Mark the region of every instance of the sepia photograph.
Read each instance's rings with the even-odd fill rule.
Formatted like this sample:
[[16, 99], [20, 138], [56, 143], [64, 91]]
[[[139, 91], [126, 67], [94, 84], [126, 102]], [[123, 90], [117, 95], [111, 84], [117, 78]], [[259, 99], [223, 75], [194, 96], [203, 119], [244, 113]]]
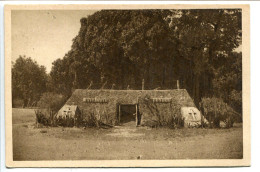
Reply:
[[109, 6], [95, 5], [78, 6], [52, 5], [10, 5], [5, 8], [6, 94], [6, 152], [7, 166], [16, 167], [50, 166], [55, 167], [137, 167], [170, 166], [250, 166], [250, 111], [249, 96], [250, 90], [249, 79], [249, 5], [161, 5], [147, 6], [113, 5]]

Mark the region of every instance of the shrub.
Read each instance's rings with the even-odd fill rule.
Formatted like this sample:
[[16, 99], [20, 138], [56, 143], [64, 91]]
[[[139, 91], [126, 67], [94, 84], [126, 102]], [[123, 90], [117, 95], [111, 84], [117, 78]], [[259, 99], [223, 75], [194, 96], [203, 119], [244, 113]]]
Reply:
[[82, 125], [85, 127], [100, 127], [101, 123], [102, 123], [98, 115], [99, 114], [97, 114], [93, 112], [89, 114], [85, 114], [83, 119], [82, 121]]
[[51, 125], [51, 121], [49, 116], [49, 112], [45, 109], [37, 109], [36, 111], [35, 109], [36, 120], [36, 124], [38, 128], [38, 124], [41, 124], [45, 126], [49, 126]]
[[228, 128], [232, 127], [237, 113], [221, 99], [219, 98], [214, 97], [210, 98], [202, 98], [201, 102], [200, 103], [200, 107], [202, 112], [208, 121], [209, 123], [209, 127], [213, 128], [217, 128], [220, 127], [220, 121], [221, 121], [225, 122], [226, 126], [226, 128]]
[[[41, 124], [45, 125], [56, 126], [56, 122], [55, 115], [63, 105], [65, 102], [65, 97], [59, 94], [51, 93], [52, 92], [47, 92], [42, 95], [38, 103], [37, 104], [40, 109], [35, 112], [36, 114], [37, 121]], [[49, 121], [47, 122], [41, 123], [44, 121]]]
[[36, 123], [39, 124], [41, 124], [45, 126], [54, 126], [56, 125], [56, 121], [54, 117], [54, 116], [62, 106], [64, 104], [65, 100], [65, 98], [61, 95], [53, 93], [47, 92], [42, 95], [38, 103], [37, 104], [39, 108], [40, 109], [35, 110], [36, 119]]
[[180, 116], [172, 116], [169, 118], [170, 119], [165, 122], [165, 126], [169, 127], [170, 128], [177, 129], [175, 128], [180, 128], [184, 127], [184, 118], [183, 118]]
[[[112, 118], [113, 114], [110, 114], [110, 115], [105, 112], [102, 112], [95, 110], [94, 111], [90, 113], [84, 113], [86, 112], [82, 111], [82, 117], [80, 122], [80, 126], [87, 127], [91, 127], [106, 128], [110, 128], [114, 126], [116, 122], [114, 117], [113, 116]], [[103, 120], [102, 118], [103, 115]]]
[[151, 96], [146, 95], [146, 96], [139, 98], [140, 105], [144, 105], [145, 106], [141, 108], [144, 109], [149, 109], [149, 113], [153, 116], [155, 116], [157, 118], [156, 123], [159, 123], [155, 125], [162, 126], [162, 121], [160, 113], [156, 103], [154, 103], [150, 97]]
[[76, 125], [75, 122], [75, 118], [67, 117], [62, 118], [60, 115], [59, 117], [55, 119], [56, 123], [56, 125], [66, 127], [72, 127]]
[[38, 102], [38, 106], [43, 109], [49, 109], [54, 112], [52, 113], [57, 113], [59, 110], [64, 104], [66, 100], [65, 97], [59, 94], [54, 93], [50, 92], [48, 92], [43, 94]]
[[152, 100], [150, 96], [146, 95], [143, 97], [139, 98], [140, 108], [144, 111], [141, 113], [145, 113], [149, 114], [149, 117], [146, 117], [150, 119], [151, 120], [145, 121], [144, 125], [152, 127], [160, 127], [165, 126], [171, 128], [179, 128], [184, 126], [184, 119], [181, 118], [180, 112], [181, 106], [176, 103], [173, 102], [169, 103], [157, 103]]

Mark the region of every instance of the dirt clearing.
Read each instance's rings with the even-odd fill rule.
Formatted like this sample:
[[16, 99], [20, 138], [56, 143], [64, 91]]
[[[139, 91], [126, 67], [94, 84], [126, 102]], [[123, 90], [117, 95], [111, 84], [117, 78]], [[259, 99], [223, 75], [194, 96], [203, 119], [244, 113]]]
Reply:
[[34, 128], [34, 123], [35, 119], [33, 110], [27, 110], [13, 109], [13, 151], [14, 160], [93, 160], [126, 159], [238, 159], [243, 157], [243, 149], [242, 126], [238, 125], [230, 129], [181, 129], [175, 130], [164, 128], [154, 129], [143, 127], [136, 127], [132, 124], [120, 126], [108, 129], [82, 128], [64, 128], [60, 127], [46, 128]]

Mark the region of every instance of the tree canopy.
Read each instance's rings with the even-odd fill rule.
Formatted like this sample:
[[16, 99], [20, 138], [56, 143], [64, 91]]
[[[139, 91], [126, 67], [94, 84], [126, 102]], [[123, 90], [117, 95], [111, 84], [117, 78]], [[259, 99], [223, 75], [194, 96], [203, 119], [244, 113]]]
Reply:
[[[230, 10], [217, 9], [215, 10], [210, 9], [208, 10], [178, 10], [173, 12], [176, 14], [171, 17], [171, 28], [173, 29], [174, 39], [177, 43], [177, 49], [178, 53], [175, 57], [175, 67], [177, 67], [179, 77], [183, 82], [183, 87], [187, 89], [194, 98], [197, 104], [202, 96], [209, 96], [215, 93], [213, 90], [215, 82], [211, 81], [216, 77], [219, 70], [224, 68], [228, 70], [232, 61], [226, 60], [231, 58], [235, 59], [236, 57], [232, 55], [233, 50], [238, 47], [241, 42], [242, 37], [241, 18], [241, 10], [236, 9]], [[242, 68], [242, 63], [240, 63], [240, 68]]]
[[39, 100], [41, 95], [46, 91], [46, 87], [47, 77], [46, 70], [44, 66], [39, 66], [36, 61], [33, 61], [30, 57], [28, 58], [25, 56], [20, 56], [15, 62], [12, 67], [12, 96], [13, 100], [15, 99], [19, 99], [23, 100], [23, 106], [26, 106], [35, 104]]
[[[86, 18], [81, 18], [81, 28], [78, 35], [74, 38], [71, 50], [65, 55], [64, 59], [55, 61], [51, 75], [59, 86], [62, 86], [65, 81], [59, 82], [57, 78], [61, 78], [65, 74], [71, 81], [73, 88], [86, 88], [93, 81], [93, 88], [99, 88], [106, 82], [106, 88], [111, 88], [114, 84], [116, 89], [126, 89], [128, 85], [133, 89], [141, 89], [142, 79], [146, 80], [146, 89], [153, 89], [159, 86], [166, 88], [166, 66], [170, 71], [173, 61], [172, 54], [174, 53], [171, 49], [173, 43], [170, 38], [170, 29], [165, 18], [168, 14], [164, 11], [159, 10], [151, 11], [152, 10], [116, 11], [104, 10]], [[171, 71], [171, 76], [167, 78], [171, 81], [174, 77]], [[71, 86], [67, 85], [62, 89], [69, 91], [65, 87], [71, 88]], [[70, 65], [62, 69], [61, 63], [65, 66]], [[65, 61], [70, 61], [73, 63], [69, 64]], [[172, 63], [168, 64], [169, 60]], [[64, 73], [59, 73], [60, 70]], [[161, 80], [161, 75], [163, 75]]]

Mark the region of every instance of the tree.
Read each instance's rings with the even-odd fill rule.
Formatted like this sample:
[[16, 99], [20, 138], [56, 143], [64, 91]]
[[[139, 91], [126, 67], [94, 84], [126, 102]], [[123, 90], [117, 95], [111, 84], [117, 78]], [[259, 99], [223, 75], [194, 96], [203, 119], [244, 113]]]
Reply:
[[226, 55], [226, 57], [221, 59], [222, 60], [221, 64], [224, 63], [224, 64], [228, 64], [230, 65], [220, 65], [215, 72], [215, 76], [213, 80], [213, 84], [214, 92], [215, 95], [221, 98], [226, 102], [236, 111], [241, 114], [242, 114], [242, 53], [234, 52], [229, 53], [231, 54]]
[[22, 99], [23, 101], [23, 107], [31, 106], [36, 104], [36, 103], [39, 99], [42, 93], [45, 92], [46, 88], [47, 77], [46, 70], [44, 66], [39, 66], [36, 61], [34, 61], [29, 57], [23, 56], [19, 56], [19, 57], [15, 62], [12, 67], [12, 100], [18, 99]]
[[69, 71], [71, 62], [72, 64], [72, 60], [71, 60], [65, 55], [66, 56], [62, 59], [64, 60], [58, 59], [52, 63], [53, 65], [50, 74], [51, 77], [50, 84], [53, 89], [56, 93], [60, 93], [64, 95], [69, 95], [71, 92], [72, 84], [73, 80], [72, 76]]
[[100, 88], [105, 82], [108, 89], [115, 85], [117, 89], [126, 89], [129, 84], [132, 89], [141, 89], [142, 78], [146, 80], [146, 89], [152, 89], [159, 87], [166, 88], [174, 84], [166, 81], [174, 79], [173, 72], [167, 72], [173, 69], [173, 59], [172, 55], [174, 52], [171, 45], [169, 26], [165, 18], [170, 12], [167, 10], [104, 10], [95, 13], [87, 18], [81, 18], [81, 27], [78, 35], [74, 38], [71, 50], [66, 54], [64, 58], [53, 63], [53, 67], [51, 73], [54, 82], [58, 84], [58, 88], [65, 89], [67, 93], [71, 92], [70, 88], [87, 88], [89, 84], [93, 82], [92, 88]]
[[215, 10], [209, 9], [207, 10], [181, 10], [173, 11], [173, 15], [169, 18], [171, 22], [171, 27], [173, 31], [173, 40], [179, 42], [176, 44], [178, 54], [176, 60], [177, 72], [182, 80], [184, 87], [186, 87], [195, 100], [197, 105], [201, 97], [214, 94], [212, 82], [215, 76], [215, 71], [222, 66], [227, 66], [231, 65], [222, 60], [229, 54], [238, 47], [241, 41], [242, 32], [241, 31], [241, 10], [237, 9], [226, 10], [222, 9], [217, 9]]

